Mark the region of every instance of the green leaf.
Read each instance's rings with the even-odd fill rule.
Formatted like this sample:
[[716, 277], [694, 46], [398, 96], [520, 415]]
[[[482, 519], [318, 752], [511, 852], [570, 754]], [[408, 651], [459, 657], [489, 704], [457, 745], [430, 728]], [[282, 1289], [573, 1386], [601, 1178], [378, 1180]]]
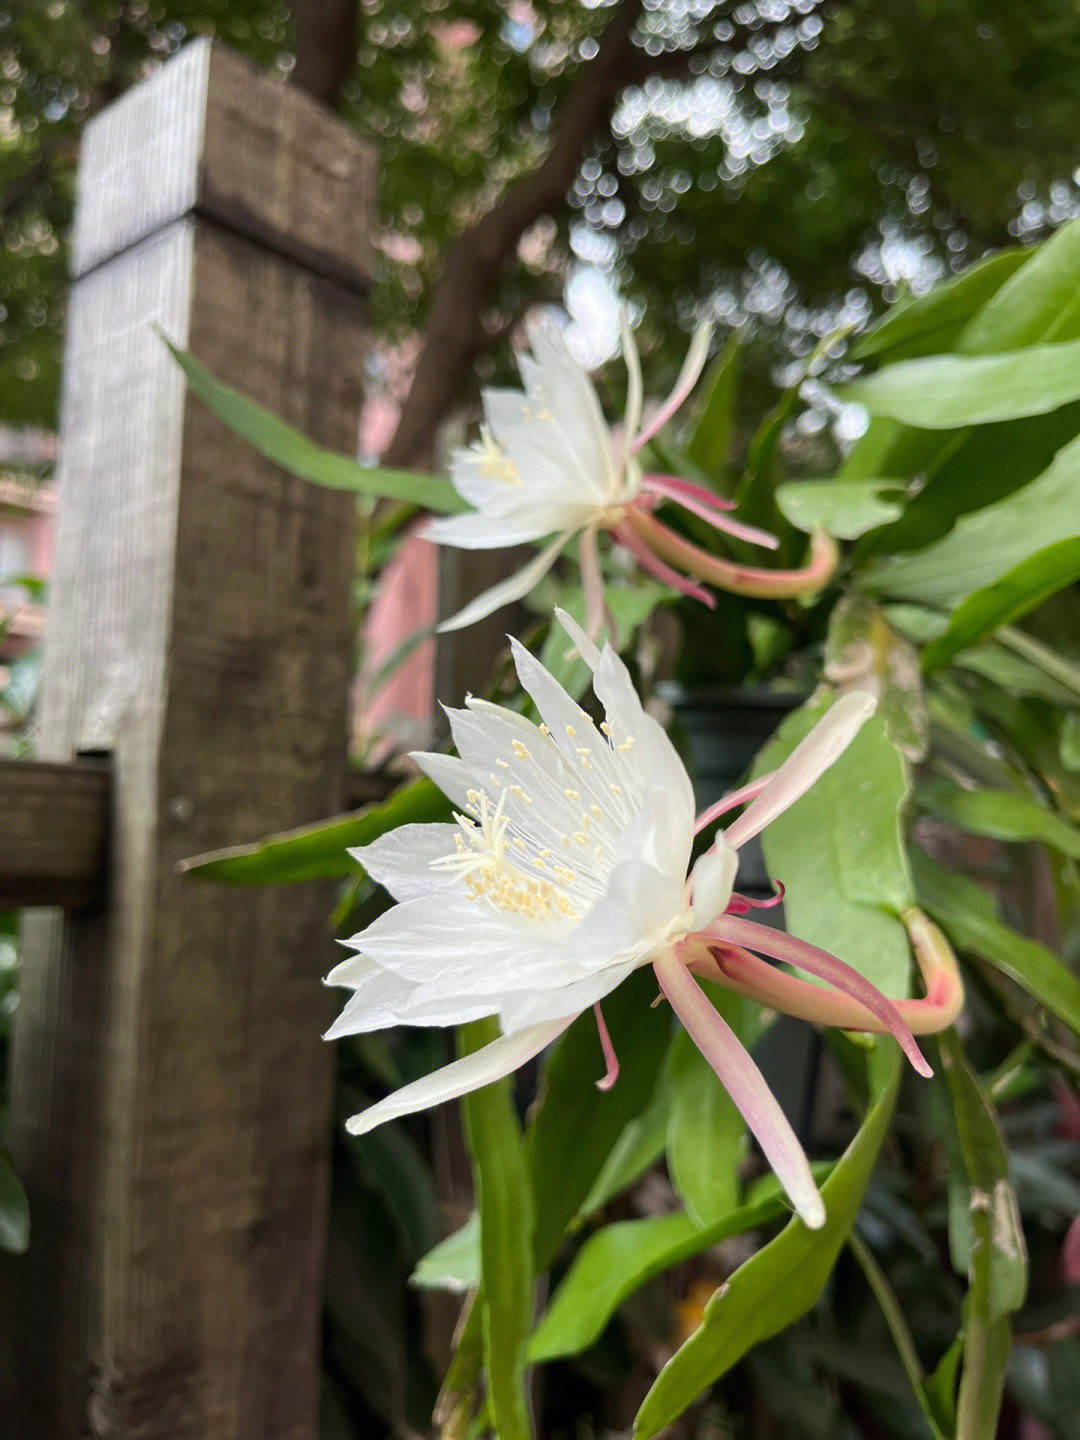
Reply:
[[920, 550], [883, 559], [866, 571], [862, 584], [887, 594], [951, 610], [966, 596], [993, 583], [1035, 555], [1065, 539], [1080, 537], [1080, 438], [1065, 445], [1042, 474], [1003, 499], [960, 516], [947, 535]]
[[784, 517], [799, 529], [808, 532], [820, 528], [839, 538], [854, 539], [872, 529], [895, 520], [904, 512], [905, 481], [865, 477], [851, 478], [837, 477], [824, 480], [796, 480], [784, 482], [776, 488], [776, 502]]
[[796, 1217], [777, 1237], [741, 1266], [707, 1303], [701, 1325], [664, 1366], [642, 1404], [635, 1421], [635, 1440], [649, 1440], [673, 1420], [756, 1344], [780, 1332], [812, 1307], [826, 1285], [838, 1254], [851, 1229], [887, 1129], [895, 1101], [900, 1071], [899, 1053], [893, 1046], [877, 1047], [874, 1053], [879, 1078], [875, 1099], [860, 1130], [820, 1189], [827, 1208], [826, 1225], [811, 1232]]
[[1080, 226], [1074, 220], [1064, 225], [1030, 254], [1030, 260], [1020, 271], [1009, 278], [967, 326], [957, 348], [965, 354], [989, 354], [1016, 350], [1039, 343], [1068, 340], [1080, 337]]
[[217, 379], [194, 357], [165, 339], [166, 344], [184, 373], [191, 389], [226, 425], [268, 459], [293, 475], [328, 488], [375, 498], [393, 499], [442, 513], [456, 513], [469, 508], [448, 482], [423, 473], [367, 467], [353, 458], [322, 447], [260, 405]]
[[935, 816], [971, 833], [1006, 841], [1039, 841], [1051, 845], [1072, 858], [1080, 860], [1080, 830], [1033, 798], [1021, 793], [988, 789], [969, 790], [944, 782], [933, 782], [919, 787], [915, 795], [915, 803]]
[[[855, 360], [884, 355], [897, 359], [950, 350], [961, 329], [1021, 266], [1029, 262], [1036, 251], [1031, 249], [1013, 249], [1001, 252], [967, 268], [955, 279], [935, 286], [925, 295], [901, 301], [890, 308], [883, 318], [855, 342], [850, 353]], [[991, 350], [1004, 346], [989, 346]]]
[[823, 671], [828, 680], [849, 689], [865, 689], [877, 694], [877, 713], [883, 719], [889, 740], [904, 758], [917, 763], [925, 758], [930, 737], [926, 697], [916, 649], [898, 628], [887, 622], [881, 608], [869, 597], [855, 590], [842, 595], [833, 608], [828, 624]]
[[181, 862], [181, 870], [203, 879], [252, 884], [285, 883], [318, 878], [356, 877], [361, 867], [346, 853], [349, 848], [363, 846], [402, 824], [447, 821], [451, 815], [450, 803], [430, 780], [422, 779], [404, 785], [389, 798], [359, 811], [275, 835], [251, 844], [210, 852]]
[[[799, 801], [769, 824], [761, 838], [769, 872], [786, 886], [785, 912], [791, 932], [840, 956], [887, 994], [896, 997], [907, 994], [912, 960], [906, 931], [896, 915], [915, 902], [901, 838], [900, 812], [908, 794], [908, 777], [903, 760], [888, 739], [883, 719], [873, 716], [844, 753]], [[813, 700], [789, 716], [755, 762], [756, 775], [776, 768], [824, 714], [825, 700]]]
[[401, 1125], [388, 1125], [362, 1136], [345, 1136], [345, 1142], [349, 1151], [374, 1180], [387, 1208], [397, 1223], [411, 1256], [422, 1256], [433, 1244], [438, 1233], [437, 1202], [430, 1170], [408, 1132]]
[[945, 931], [955, 946], [981, 955], [1024, 988], [1034, 999], [1080, 1035], [1080, 983], [1054, 954], [1037, 942], [1016, 932], [999, 920], [993, 898], [975, 882], [945, 869], [915, 850], [910, 856], [920, 904]]
[[421, 1258], [411, 1276], [411, 1282], [421, 1288], [443, 1289], [458, 1293], [464, 1293], [479, 1285], [481, 1268], [480, 1245], [480, 1213], [474, 1209], [465, 1224], [444, 1239]]
[[727, 1238], [765, 1224], [785, 1214], [790, 1208], [774, 1178], [769, 1176], [753, 1199], [701, 1227], [685, 1212], [611, 1223], [585, 1240], [528, 1345], [529, 1361], [538, 1362], [580, 1353], [596, 1342], [622, 1302], [650, 1279]]
[[651, 1008], [658, 990], [651, 970], [647, 966], [633, 974], [602, 1003], [605, 1019], [618, 1055], [626, 1060], [618, 1083], [610, 1091], [600, 1092], [593, 1083], [604, 1075], [604, 1064], [592, 1012], [578, 1018], [555, 1046], [547, 1064], [541, 1102], [528, 1130], [527, 1147], [536, 1201], [536, 1270], [546, 1270], [558, 1249], [567, 1228], [577, 1216], [627, 1123], [640, 1114], [651, 1099], [671, 1035], [671, 1017], [664, 1006]]
[[953, 1031], [939, 1037], [942, 1066], [952, 1099], [960, 1149], [969, 1184], [971, 1241], [963, 1366], [957, 1408], [957, 1440], [994, 1440], [1011, 1340], [1008, 1316], [1022, 1306], [1027, 1284], [1026, 1252], [1016, 1201], [1008, 1176], [1008, 1161], [997, 1118]]
[[[741, 1191], [739, 1168], [746, 1150], [747, 1126], [713, 1070], [686, 1033], [679, 1030], [672, 1041], [664, 1083], [671, 1096], [667, 1151], [668, 1169], [673, 1184], [694, 1223], [703, 1228], [738, 1205]], [[704, 982], [712, 1003], [745, 1046], [749, 1049], [764, 1028], [760, 1006]]]
[[24, 1254], [29, 1244], [30, 1221], [28, 1201], [24, 1190], [13, 1170], [6, 1154], [0, 1150], [0, 1250]]
[[[526, 1337], [531, 1327], [535, 1278], [532, 1260], [533, 1196], [521, 1133], [513, 1102], [512, 1081], [505, 1077], [462, 1098], [466, 1135], [473, 1164], [474, 1184], [480, 1227], [485, 1372], [494, 1428], [500, 1440], [528, 1440], [533, 1432], [524, 1387]], [[494, 1040], [500, 1033], [496, 1019], [477, 1020], [461, 1029], [460, 1053], [469, 1054]]]
[[583, 1219], [593, 1214], [630, 1186], [665, 1153], [672, 1097], [661, 1073], [652, 1096], [643, 1110], [626, 1124], [610, 1152], [590, 1190], [581, 1204], [579, 1214]]
[[943, 430], [1046, 414], [1080, 397], [1080, 340], [1055, 344], [1035, 345], [1011, 353], [987, 355], [945, 355], [899, 362], [868, 376], [850, 382], [839, 391], [844, 402], [862, 404], [872, 415], [888, 417], [922, 429]]
[[951, 1428], [951, 1407], [942, 1407], [937, 1393], [927, 1387], [926, 1378], [909, 1328], [900, 1303], [885, 1274], [871, 1251], [854, 1228], [849, 1237], [848, 1244], [877, 1300], [892, 1336], [910, 1384], [935, 1440], [950, 1440], [947, 1433]]
[[970, 646], [992, 631], [1024, 615], [1051, 596], [1080, 578], [1080, 537], [1074, 537], [1046, 547], [1011, 569], [994, 582], [968, 596], [954, 611], [946, 632], [927, 647], [922, 657], [922, 669], [927, 673], [944, 665], [960, 651]]
[[705, 401], [699, 418], [685, 446], [686, 457], [710, 478], [722, 476], [730, 447], [738, 373], [740, 343], [738, 333], [733, 333], [710, 368], [701, 387], [705, 394]]

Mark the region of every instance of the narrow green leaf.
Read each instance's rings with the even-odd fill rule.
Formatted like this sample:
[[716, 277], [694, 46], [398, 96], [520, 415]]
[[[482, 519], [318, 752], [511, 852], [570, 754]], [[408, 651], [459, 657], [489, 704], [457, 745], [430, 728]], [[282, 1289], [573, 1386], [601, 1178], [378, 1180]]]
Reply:
[[920, 852], [912, 851], [911, 862], [920, 904], [941, 927], [958, 949], [967, 949], [985, 957], [1026, 990], [1038, 1002], [1080, 1035], [1080, 984], [1066, 966], [1043, 945], [1014, 931], [999, 920], [993, 898], [977, 883], [943, 868]]
[[903, 481], [865, 477], [836, 479], [786, 481], [776, 488], [776, 502], [784, 517], [799, 529], [808, 532], [820, 528], [839, 538], [854, 539], [872, 529], [895, 520], [903, 513], [905, 485]]
[[1001, 355], [946, 355], [903, 361], [846, 384], [839, 392], [845, 402], [862, 404], [872, 415], [888, 417], [922, 429], [942, 430], [1045, 414], [1080, 397], [1080, 340], [1034, 346]]
[[869, 589], [951, 611], [966, 596], [994, 583], [1033, 556], [1063, 540], [1080, 536], [1080, 439], [1074, 439], [1059, 450], [1046, 471], [1005, 498], [959, 516], [947, 535], [919, 550], [882, 559], [866, 571], [861, 582]]
[[997, 1118], [953, 1031], [943, 1033], [939, 1042], [942, 1066], [952, 1099], [959, 1142], [970, 1189], [971, 1246], [963, 1364], [957, 1408], [957, 1440], [994, 1440], [1011, 1340], [1008, 1316], [1021, 1307], [1026, 1292], [1027, 1274], [1026, 1251], [1015, 1198], [1008, 1176], [1008, 1161]]
[[582, 1245], [529, 1343], [529, 1361], [539, 1362], [579, 1353], [595, 1343], [623, 1301], [650, 1279], [727, 1238], [765, 1224], [785, 1214], [790, 1208], [774, 1178], [769, 1176], [753, 1200], [722, 1215], [702, 1229], [686, 1212], [612, 1223], [597, 1231]]
[[969, 790], [944, 782], [933, 782], [919, 787], [915, 796], [915, 803], [935, 816], [971, 833], [1006, 841], [1039, 841], [1051, 845], [1072, 858], [1080, 860], [1080, 830], [1033, 798], [1021, 793], [996, 790]]
[[[526, 1338], [531, 1327], [535, 1278], [532, 1260], [533, 1195], [520, 1129], [513, 1103], [512, 1080], [507, 1077], [463, 1097], [462, 1107], [473, 1170], [477, 1206], [480, 1216], [480, 1243], [483, 1296], [484, 1357], [490, 1407], [498, 1440], [530, 1440], [532, 1429], [524, 1386]], [[496, 1019], [479, 1020], [461, 1028], [459, 1049], [462, 1054], [472, 1053], [499, 1036]]]
[[548, 1268], [570, 1223], [574, 1221], [627, 1123], [642, 1112], [652, 1095], [671, 1035], [671, 1017], [665, 1006], [651, 1008], [658, 989], [650, 967], [633, 973], [618, 989], [603, 1000], [603, 1011], [616, 1051], [625, 1062], [618, 1083], [608, 1092], [599, 1092], [594, 1083], [604, 1075], [604, 1064], [592, 1012], [580, 1016], [554, 1047], [545, 1072], [541, 1103], [528, 1130], [527, 1147], [536, 1201], [536, 1270]]
[[900, 1073], [899, 1052], [894, 1048], [878, 1048], [880, 1080], [873, 1103], [860, 1130], [820, 1189], [828, 1211], [823, 1229], [811, 1231], [794, 1218], [777, 1237], [741, 1266], [707, 1303], [701, 1325], [664, 1366], [642, 1404], [635, 1421], [635, 1440], [649, 1440], [673, 1420], [757, 1343], [781, 1331], [813, 1306], [823, 1289], [854, 1222], [892, 1114]]
[[445, 1289], [457, 1293], [465, 1293], [479, 1284], [481, 1267], [480, 1250], [480, 1214], [474, 1209], [466, 1223], [441, 1241], [420, 1259], [410, 1278], [412, 1283], [421, 1288]]
[[4, 1152], [0, 1151], [0, 1250], [24, 1254], [29, 1244], [30, 1221], [28, 1201], [25, 1192]]
[[872, 1253], [854, 1228], [849, 1237], [848, 1244], [879, 1304], [912, 1389], [935, 1440], [950, 1440], [947, 1432], [951, 1429], [950, 1416], [943, 1413], [936, 1393], [927, 1388], [925, 1375], [909, 1328], [900, 1303], [885, 1274]]
[[710, 368], [701, 388], [705, 395], [702, 411], [685, 447], [686, 457], [709, 477], [722, 477], [730, 446], [739, 367], [738, 363], [740, 344], [737, 333], [733, 333]]
[[382, 834], [403, 824], [450, 820], [451, 804], [431, 781], [422, 779], [404, 785], [389, 798], [359, 811], [275, 835], [251, 844], [210, 852], [181, 862], [181, 869], [202, 879], [252, 884], [285, 883], [311, 879], [356, 876], [359, 872], [358, 863], [347, 854], [347, 849], [369, 844]]
[[590, 1216], [628, 1188], [664, 1154], [670, 1116], [671, 1096], [662, 1071], [651, 1097], [644, 1109], [625, 1125], [580, 1207], [579, 1214], [582, 1219]]
[[[888, 739], [883, 719], [872, 716], [842, 756], [795, 805], [771, 822], [761, 836], [769, 873], [786, 886], [785, 912], [791, 932], [840, 956], [891, 997], [906, 994], [912, 965], [907, 933], [896, 914], [915, 901], [901, 838], [900, 812], [909, 791], [905, 763]], [[785, 719], [777, 734], [758, 756], [754, 771], [759, 774], [777, 767], [824, 713], [826, 701], [812, 701]]]
[[392, 499], [442, 513], [455, 513], [469, 508], [447, 481], [421, 473], [364, 466], [353, 458], [322, 447], [260, 405], [216, 378], [194, 357], [165, 339], [166, 344], [184, 373], [191, 389], [219, 419], [268, 459], [293, 475], [328, 488], [347, 491], [372, 498]]
[[975, 316], [1008, 279], [1037, 252], [1031, 249], [1013, 249], [1003, 251], [969, 267], [953, 280], [935, 286], [925, 295], [901, 301], [890, 308], [883, 318], [856, 341], [851, 350], [852, 357], [861, 360], [873, 355], [898, 359], [950, 350], [961, 328]]
[[1010, 623], [1033, 609], [1051, 596], [1080, 578], [1080, 537], [1074, 537], [1046, 547], [1015, 566], [991, 584], [971, 594], [955, 609], [946, 632], [927, 647], [922, 656], [922, 668], [926, 674], [946, 664], [958, 653], [999, 627]]

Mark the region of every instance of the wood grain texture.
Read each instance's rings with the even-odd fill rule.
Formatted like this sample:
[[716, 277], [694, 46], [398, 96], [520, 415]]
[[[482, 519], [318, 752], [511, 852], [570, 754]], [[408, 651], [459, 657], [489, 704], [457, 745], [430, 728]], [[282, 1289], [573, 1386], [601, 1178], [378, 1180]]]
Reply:
[[[316, 820], [343, 808], [354, 508], [351, 499], [281, 474], [228, 432], [193, 398], [151, 324], [190, 346], [213, 371], [325, 443], [345, 450], [355, 442], [364, 336], [357, 294], [283, 254], [205, 217], [190, 105], [203, 96], [207, 155], [233, 107], [250, 116], [250, 74], [223, 63], [214, 100], [192, 83], [191, 50], [153, 77], [155, 124], [180, 136], [174, 148], [132, 123], [101, 129], [84, 158], [78, 233], [105, 223], [92, 197], [99, 171], [110, 186], [142, 145], [159, 158], [143, 182], [192, 199], [186, 216], [137, 193], [138, 227], [114, 226], [114, 258], [101, 253], [73, 287], [68, 322], [59, 510], [39, 749], [60, 762], [85, 749], [111, 752], [115, 790], [108, 905], [92, 916], [29, 914], [12, 1080], [11, 1147], [32, 1206], [33, 1245], [14, 1268], [21, 1322], [13, 1371], [22, 1385], [10, 1434], [54, 1440], [313, 1440], [317, 1432], [318, 1343], [333, 1056], [319, 1038], [330, 1016], [320, 978], [333, 957], [326, 924], [330, 897], [321, 885], [266, 889], [199, 886], [176, 872], [182, 857]], [[247, 148], [242, 169], [265, 188], [265, 213], [300, 215], [324, 193], [323, 157], [356, 142], [315, 106], [308, 167], [275, 125], [232, 128]], [[266, 80], [261, 105], [278, 105], [282, 88]], [[147, 215], [167, 218], [133, 243]], [[119, 103], [138, 114], [139, 91]]]
[[366, 288], [372, 260], [371, 214], [376, 166], [373, 151], [308, 95], [285, 83], [262, 75], [246, 61], [206, 39], [197, 40], [149, 80], [131, 90], [85, 127], [79, 192], [80, 219], [73, 245], [73, 273], [78, 277], [187, 214], [202, 215], [302, 262], [308, 269], [359, 291]]
[[109, 767], [93, 761], [58, 764], [0, 758], [0, 909], [44, 905], [77, 909], [101, 902], [104, 890], [110, 783]]

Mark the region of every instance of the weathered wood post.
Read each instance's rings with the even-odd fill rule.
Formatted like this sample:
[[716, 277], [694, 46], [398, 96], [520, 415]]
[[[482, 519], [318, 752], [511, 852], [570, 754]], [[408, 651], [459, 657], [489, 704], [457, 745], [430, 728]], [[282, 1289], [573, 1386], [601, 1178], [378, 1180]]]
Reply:
[[220, 889], [178, 875], [178, 860], [211, 847], [317, 819], [341, 808], [350, 663], [351, 500], [282, 475], [233, 437], [192, 398], [152, 325], [187, 345], [217, 373], [328, 444], [348, 450], [356, 439], [373, 165], [355, 135], [299, 93], [199, 41], [93, 121], [84, 138], [67, 349], [56, 564], [49, 619], [40, 754], [58, 762], [88, 751], [112, 757], [112, 849], [107, 904], [95, 915], [37, 914], [28, 929], [14, 1057], [11, 1144], [31, 1201], [33, 1242], [20, 1276], [17, 1417], [0, 1431], [27, 1440], [312, 1440], [316, 1433], [319, 1318], [332, 1056], [318, 1038], [328, 1014], [318, 979], [331, 960], [325, 891]]

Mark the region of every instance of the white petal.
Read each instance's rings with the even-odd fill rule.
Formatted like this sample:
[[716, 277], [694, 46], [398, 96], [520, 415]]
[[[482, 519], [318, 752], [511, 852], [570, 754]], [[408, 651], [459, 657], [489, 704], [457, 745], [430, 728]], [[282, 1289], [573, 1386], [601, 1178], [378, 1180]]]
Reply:
[[582, 659], [595, 674], [600, 659], [600, 650], [573, 618], [565, 611], [557, 607], [554, 613], [557, 620], [572, 642]]
[[430, 521], [421, 533], [421, 537], [433, 543], [468, 549], [484, 549], [499, 548], [540, 539], [556, 528], [548, 522], [548, 516], [532, 514], [509, 517], [484, 509]]
[[849, 692], [838, 699], [825, 715], [778, 768], [766, 786], [724, 833], [728, 843], [737, 849], [789, 807], [814, 784], [845, 750], [875, 708], [876, 699], [867, 692]]
[[514, 575], [490, 588], [468, 604], [454, 616], [440, 623], [436, 630], [442, 633], [466, 627], [485, 617], [505, 605], [522, 598], [530, 592], [551, 568], [570, 537], [568, 532], [558, 536], [528, 564]]
[[706, 928], [725, 911], [730, 900], [739, 863], [737, 852], [720, 836], [715, 845], [698, 859], [691, 873], [694, 930]]
[[576, 928], [569, 942], [574, 959], [594, 972], [602, 971], [605, 964], [628, 963], [633, 968], [650, 960], [655, 949], [666, 941], [667, 933], [683, 912], [683, 883], [653, 866], [635, 858], [619, 862], [613, 869], [605, 892]]
[[517, 1030], [525, 1026], [557, 1019], [561, 1016], [575, 1017], [612, 992], [641, 963], [636, 959], [617, 965], [609, 965], [571, 986], [516, 993], [505, 997], [500, 1006], [500, 1022], [506, 1030]]
[[497, 1007], [491, 996], [470, 998], [430, 996], [422, 985], [403, 980], [364, 956], [356, 955], [343, 962], [332, 971], [326, 983], [348, 985], [354, 992], [339, 1016], [325, 1034], [324, 1039], [333, 1040], [349, 1034], [365, 1033], [404, 1024], [445, 1026], [462, 1023], [494, 1013]]
[[633, 444], [641, 423], [643, 399], [643, 384], [640, 357], [629, 321], [628, 307], [623, 306], [620, 312], [622, 348], [628, 374], [627, 402], [624, 425], [625, 433], [624, 445], [628, 447]]
[[541, 921], [497, 911], [483, 903], [471, 900], [462, 882], [460, 894], [443, 892], [399, 903], [346, 942], [390, 972], [429, 989], [432, 994], [497, 995], [506, 990], [572, 983], [585, 973], [568, 951], [568, 936], [575, 928], [572, 921], [554, 920]]
[[459, 879], [451, 871], [432, 869], [432, 862], [455, 853], [455, 841], [460, 832], [457, 825], [449, 823], [414, 823], [400, 826], [366, 846], [350, 849], [349, 854], [357, 860], [371, 878], [386, 888], [396, 900], [402, 901], [429, 894], [434, 890], [460, 884]]
[[570, 1018], [533, 1026], [501, 1037], [478, 1051], [453, 1062], [430, 1075], [403, 1087], [390, 1096], [348, 1120], [345, 1127], [353, 1134], [363, 1134], [389, 1120], [424, 1109], [473, 1091], [512, 1072], [541, 1051], [569, 1026]]
[[433, 752], [411, 752], [410, 757], [416, 764], [459, 809], [463, 810], [468, 802], [467, 792], [474, 784], [471, 773], [459, 757]]

